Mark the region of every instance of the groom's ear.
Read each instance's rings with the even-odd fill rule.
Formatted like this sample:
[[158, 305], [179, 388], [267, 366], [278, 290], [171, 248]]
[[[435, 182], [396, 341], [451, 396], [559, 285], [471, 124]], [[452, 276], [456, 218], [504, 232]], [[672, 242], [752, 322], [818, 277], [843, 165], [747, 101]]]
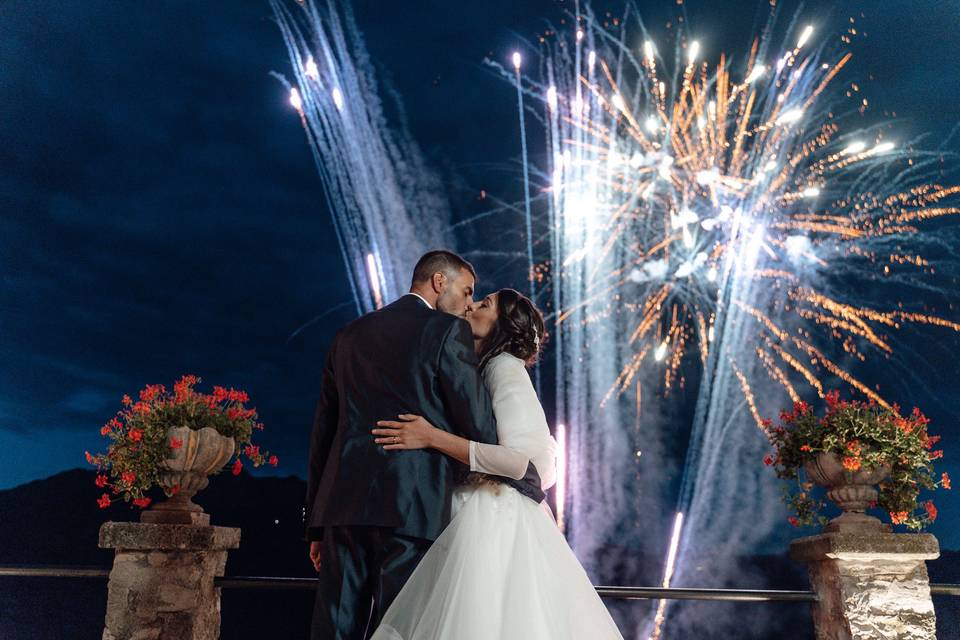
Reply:
[[431, 284], [433, 289], [437, 294], [441, 293], [443, 289], [446, 282], [447, 278], [445, 274], [441, 272], [435, 272], [431, 278]]

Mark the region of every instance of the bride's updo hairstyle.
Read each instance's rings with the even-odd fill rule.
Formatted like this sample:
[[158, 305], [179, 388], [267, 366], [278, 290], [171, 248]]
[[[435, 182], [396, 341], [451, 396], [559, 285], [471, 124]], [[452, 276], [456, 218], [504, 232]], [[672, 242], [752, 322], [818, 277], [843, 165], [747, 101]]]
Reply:
[[497, 291], [497, 320], [488, 336], [484, 339], [480, 356], [481, 370], [491, 359], [500, 354], [506, 352], [524, 361], [527, 367], [534, 365], [546, 340], [543, 315], [530, 299], [513, 289], [505, 288]]

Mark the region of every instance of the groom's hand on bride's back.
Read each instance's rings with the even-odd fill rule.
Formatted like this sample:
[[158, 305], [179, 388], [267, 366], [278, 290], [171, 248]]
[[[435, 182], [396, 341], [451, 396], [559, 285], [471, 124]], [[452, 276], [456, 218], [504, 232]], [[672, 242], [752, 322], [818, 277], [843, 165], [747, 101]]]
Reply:
[[309, 554], [310, 560], [317, 572], [319, 572], [321, 568], [321, 553], [322, 541], [311, 541], [310, 545]]

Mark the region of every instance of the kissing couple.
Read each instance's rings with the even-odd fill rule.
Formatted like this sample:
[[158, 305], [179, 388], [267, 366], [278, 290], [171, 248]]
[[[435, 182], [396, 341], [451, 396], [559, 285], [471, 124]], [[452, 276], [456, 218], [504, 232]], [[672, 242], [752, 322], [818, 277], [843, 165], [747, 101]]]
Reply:
[[513, 289], [502, 289], [474, 303], [476, 272], [470, 263], [450, 251], [430, 251], [417, 262], [409, 294], [348, 324], [336, 334], [326, 358], [311, 438], [305, 522], [311, 561], [320, 576], [310, 635], [313, 640], [506, 640], [619, 639], [623, 638], [557, 525], [543, 498], [556, 479], [556, 446], [527, 370], [537, 359], [545, 341], [544, 318], [533, 302]]

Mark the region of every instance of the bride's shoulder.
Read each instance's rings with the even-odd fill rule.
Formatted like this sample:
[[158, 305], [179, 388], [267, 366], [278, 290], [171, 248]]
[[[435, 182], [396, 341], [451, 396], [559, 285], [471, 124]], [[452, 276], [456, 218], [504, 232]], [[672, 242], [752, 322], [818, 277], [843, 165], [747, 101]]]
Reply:
[[525, 364], [521, 359], [507, 352], [503, 352], [490, 359], [487, 365], [487, 368], [500, 368], [504, 367], [525, 369]]
[[498, 380], [511, 378], [521, 373], [526, 376], [526, 367], [524, 361], [511, 354], [505, 352], [492, 357], [484, 368], [483, 376], [489, 382], [494, 380]]

